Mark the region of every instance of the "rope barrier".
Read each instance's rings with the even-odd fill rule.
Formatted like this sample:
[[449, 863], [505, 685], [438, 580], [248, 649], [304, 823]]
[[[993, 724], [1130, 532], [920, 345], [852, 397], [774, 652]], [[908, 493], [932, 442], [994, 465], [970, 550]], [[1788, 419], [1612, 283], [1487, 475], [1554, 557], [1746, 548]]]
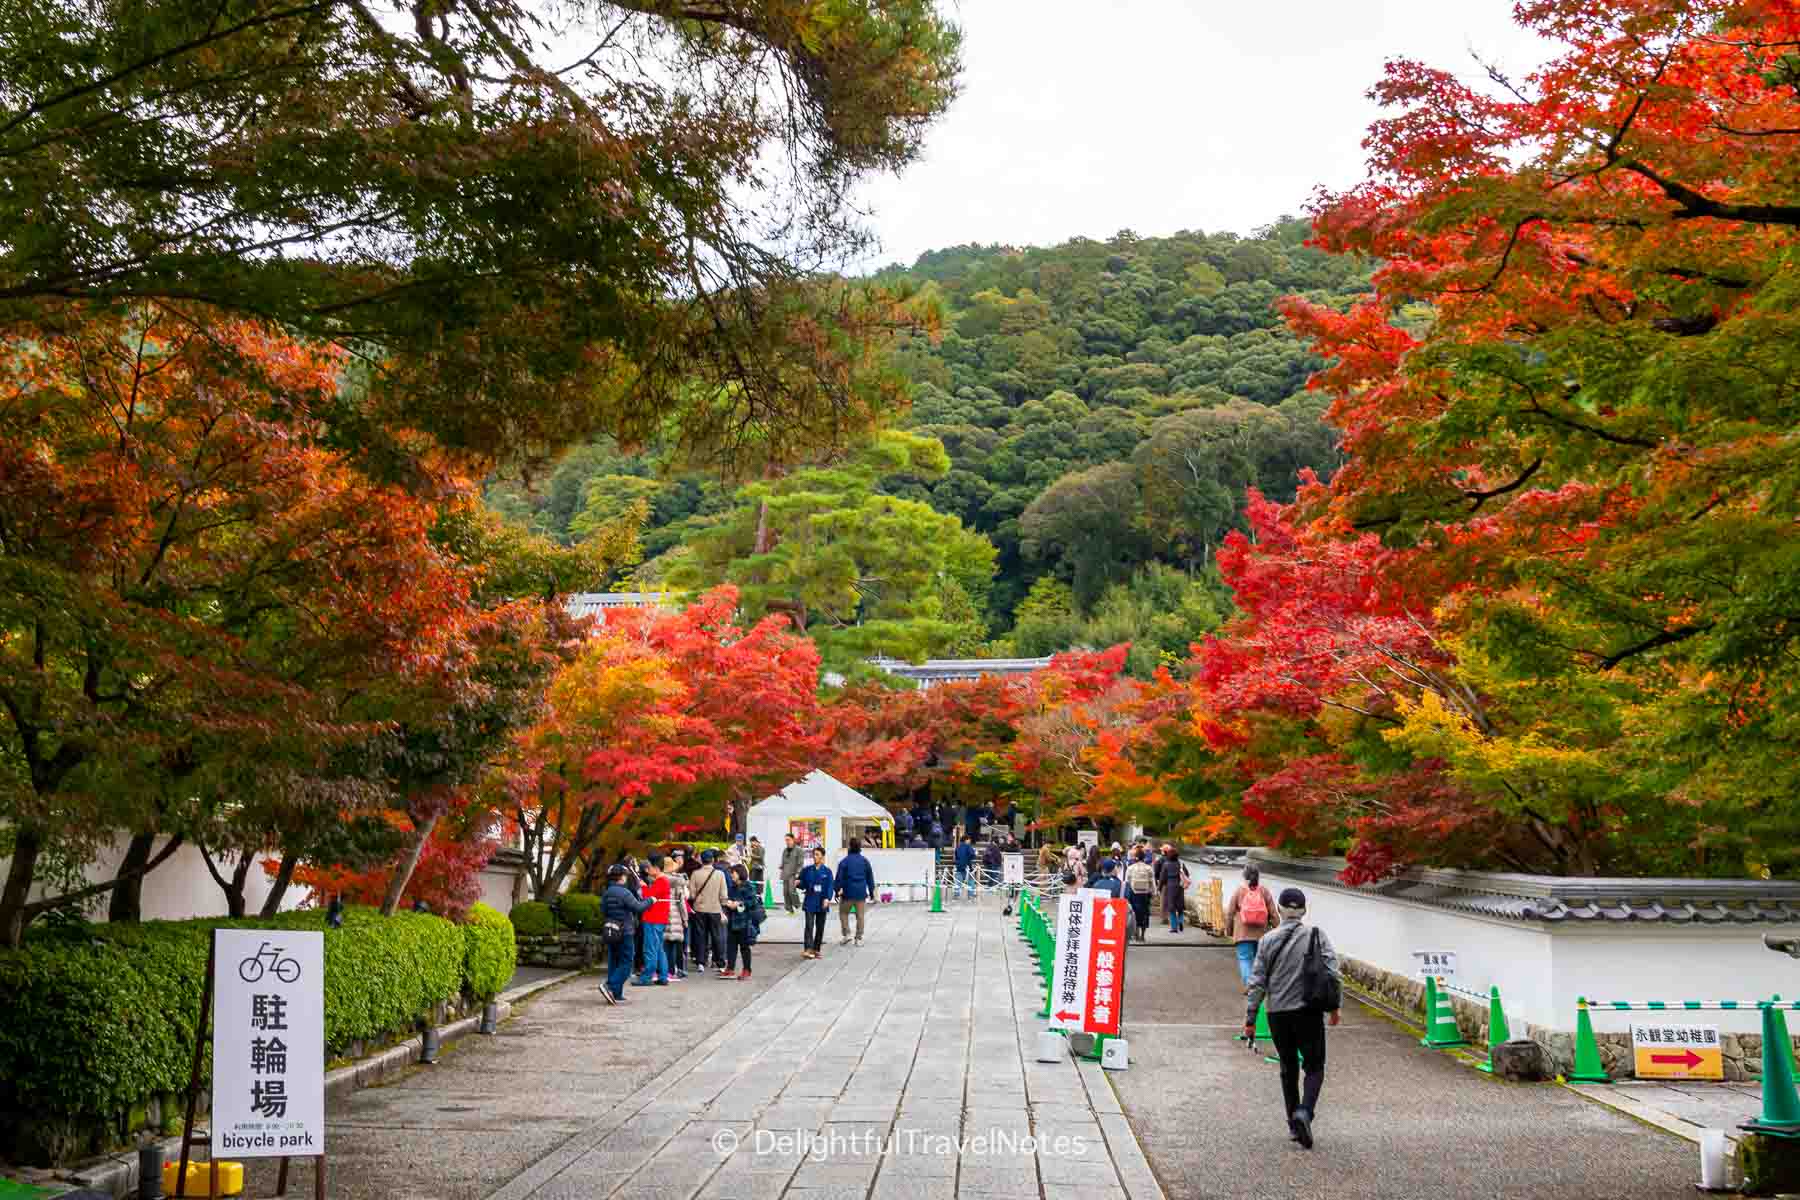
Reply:
[[1669, 1012], [1694, 1011], [1756, 1011], [1771, 1007], [1785, 1009], [1800, 1010], [1800, 1000], [1784, 1001], [1777, 996], [1769, 1000], [1743, 1001], [1732, 1000], [1628, 1001], [1612, 1001], [1578, 998], [1578, 1006], [1597, 1011], [1646, 1011]]

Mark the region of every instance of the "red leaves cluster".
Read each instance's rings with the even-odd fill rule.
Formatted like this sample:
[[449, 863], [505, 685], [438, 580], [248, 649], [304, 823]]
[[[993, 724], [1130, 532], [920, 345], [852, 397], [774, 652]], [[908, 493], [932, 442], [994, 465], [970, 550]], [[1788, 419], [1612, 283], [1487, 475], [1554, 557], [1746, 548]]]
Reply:
[[784, 617], [771, 616], [746, 629], [736, 624], [737, 591], [723, 586], [678, 612], [648, 607], [610, 612], [578, 656], [551, 684], [545, 717], [520, 737], [517, 757], [504, 773], [503, 786], [512, 820], [523, 833], [536, 891], [555, 891], [578, 863], [632, 840], [662, 841], [676, 827], [720, 827], [731, 804], [761, 797], [813, 769], [822, 753], [824, 732], [818, 711], [818, 652], [811, 642], [790, 632]]
[[[463, 794], [448, 799], [442, 818], [435, 824], [402, 894], [401, 907], [410, 907], [421, 901], [434, 913], [459, 921], [482, 895], [480, 873], [504, 843], [490, 812]], [[295, 869], [293, 881], [310, 889], [309, 903], [316, 905], [333, 896], [340, 896], [346, 903], [378, 907], [387, 895], [396, 867], [392, 861], [360, 870], [342, 865], [306, 863]], [[396, 827], [411, 832], [413, 824], [397, 811], [386, 814]]]
[[1394, 567], [1398, 554], [1384, 548], [1373, 534], [1345, 540], [1294, 529], [1289, 511], [1252, 491], [1246, 513], [1254, 540], [1234, 531], [1220, 552], [1219, 565], [1242, 615], [1198, 649], [1195, 678], [1206, 694], [1208, 712], [1221, 719], [1245, 710], [1269, 710], [1310, 718], [1342, 692], [1361, 693], [1362, 703], [1381, 703], [1397, 671], [1438, 667], [1448, 660], [1433, 638], [1432, 598], [1409, 595]]

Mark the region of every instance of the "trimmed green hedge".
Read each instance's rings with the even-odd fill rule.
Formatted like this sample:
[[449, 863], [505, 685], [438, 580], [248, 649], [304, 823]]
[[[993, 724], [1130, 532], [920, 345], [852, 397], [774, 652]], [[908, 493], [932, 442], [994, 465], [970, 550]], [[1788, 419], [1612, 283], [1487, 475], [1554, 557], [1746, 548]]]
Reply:
[[544, 936], [554, 933], [556, 929], [555, 915], [547, 903], [539, 901], [525, 901], [514, 906], [510, 914], [511, 923], [517, 936]]
[[468, 989], [478, 1000], [491, 1001], [505, 988], [515, 972], [517, 961], [517, 943], [513, 925], [507, 916], [482, 903], [476, 903], [468, 912], [468, 922], [463, 928], [465, 954], [463, 974]]
[[561, 898], [560, 916], [563, 924], [578, 932], [595, 932], [601, 925], [602, 901], [600, 896], [589, 893], [566, 893]]
[[0, 950], [0, 1113], [102, 1118], [125, 1111], [155, 1094], [182, 1091], [188, 1084], [195, 1027], [210, 931], [213, 927], [319, 929], [325, 934], [325, 1034], [328, 1056], [339, 1056], [351, 1042], [409, 1029], [437, 1003], [454, 998], [464, 987], [465, 930], [438, 916], [406, 912], [385, 919], [373, 910], [352, 908], [345, 911], [343, 929], [328, 929], [320, 910], [293, 911], [269, 920], [207, 920], [90, 926], [35, 932], [19, 950]]

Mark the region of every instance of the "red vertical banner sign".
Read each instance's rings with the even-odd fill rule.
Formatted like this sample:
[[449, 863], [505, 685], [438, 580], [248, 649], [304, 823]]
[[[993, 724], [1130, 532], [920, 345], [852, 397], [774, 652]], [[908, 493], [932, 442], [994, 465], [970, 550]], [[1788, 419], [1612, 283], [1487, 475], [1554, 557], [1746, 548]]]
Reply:
[[1088, 959], [1085, 983], [1083, 1030], [1088, 1033], [1118, 1036], [1121, 1031], [1121, 1012], [1124, 986], [1126, 931], [1130, 918], [1126, 900], [1107, 898], [1095, 900], [1091, 905], [1088, 944]]

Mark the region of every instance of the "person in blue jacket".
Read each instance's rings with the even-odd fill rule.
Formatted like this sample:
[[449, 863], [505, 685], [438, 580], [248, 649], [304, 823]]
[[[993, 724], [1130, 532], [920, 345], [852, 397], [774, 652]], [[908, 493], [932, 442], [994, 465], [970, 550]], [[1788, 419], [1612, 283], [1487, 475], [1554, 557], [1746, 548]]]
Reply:
[[833, 898], [835, 887], [833, 872], [825, 863], [825, 852], [822, 846], [814, 846], [811, 851], [812, 862], [799, 872], [798, 885], [801, 892], [805, 926], [803, 945], [803, 957], [815, 959], [820, 958], [825, 927], [826, 914]]
[[872, 866], [861, 852], [861, 839], [852, 837], [849, 844], [849, 850], [835, 871], [835, 893], [840, 902], [840, 922], [843, 945], [852, 943], [850, 916], [853, 909], [856, 915], [855, 944], [860, 946], [863, 942], [867, 904], [874, 894], [876, 884]]
[[1120, 898], [1122, 894], [1122, 884], [1116, 873], [1118, 864], [1111, 858], [1106, 858], [1099, 865], [1099, 875], [1087, 883], [1089, 889], [1107, 893], [1114, 898]]
[[653, 901], [636, 896], [627, 885], [628, 872], [624, 864], [615, 864], [607, 871], [607, 886], [602, 895], [602, 915], [605, 922], [616, 923], [619, 929], [618, 941], [607, 939], [608, 966], [606, 980], [601, 990], [608, 1003], [616, 1005], [626, 1003], [624, 992], [626, 980], [632, 969], [640, 916], [652, 907]]
[[952, 889], [953, 897], [959, 890], [963, 891], [968, 899], [973, 899], [975, 895], [974, 864], [976, 856], [973, 844], [969, 837], [965, 835], [959, 839], [954, 852], [954, 876], [955, 882]]

